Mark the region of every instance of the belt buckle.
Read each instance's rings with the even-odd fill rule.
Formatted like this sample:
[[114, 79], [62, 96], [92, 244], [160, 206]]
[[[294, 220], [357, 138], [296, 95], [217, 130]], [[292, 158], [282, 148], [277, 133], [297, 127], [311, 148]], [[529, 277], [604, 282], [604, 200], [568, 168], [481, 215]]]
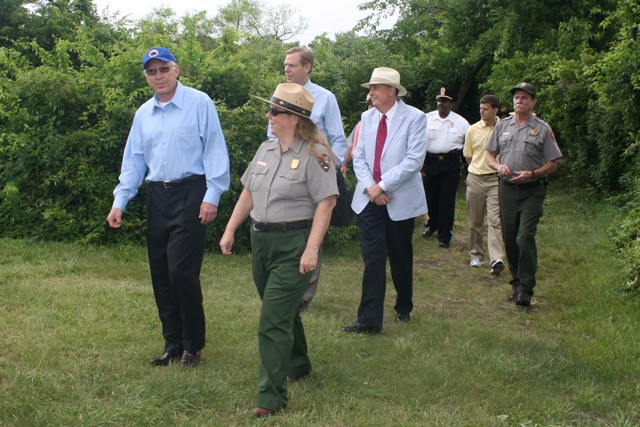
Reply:
[[163, 186], [165, 189], [169, 189], [172, 188], [171, 183], [173, 182], [169, 181], [166, 180], [162, 182]]
[[252, 225], [254, 231], [258, 232], [262, 232], [265, 231], [266, 227], [264, 223], [258, 222], [254, 222]]
[[441, 154], [442, 155], [438, 155], [438, 160], [440, 161], [444, 160], [445, 156]]

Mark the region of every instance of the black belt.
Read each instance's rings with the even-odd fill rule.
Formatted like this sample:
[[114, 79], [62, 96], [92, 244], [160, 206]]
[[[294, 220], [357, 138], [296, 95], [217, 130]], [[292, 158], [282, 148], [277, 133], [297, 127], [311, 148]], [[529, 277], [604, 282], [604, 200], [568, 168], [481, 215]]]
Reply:
[[427, 152], [426, 154], [426, 158], [432, 159], [436, 159], [439, 161], [451, 159], [459, 159], [460, 157], [461, 149], [457, 149], [444, 153], [431, 153]]
[[204, 179], [204, 175], [192, 175], [181, 179], [170, 181], [155, 181], [149, 182], [150, 185], [164, 187], [162, 188], [168, 189], [176, 187], [183, 184], [201, 179]]
[[313, 222], [310, 218], [309, 220], [304, 220], [288, 222], [276, 223], [268, 223], [256, 221], [252, 221], [252, 229], [257, 232], [282, 232], [291, 230], [295, 230], [306, 229], [311, 227]]
[[500, 179], [500, 182], [503, 183], [508, 186], [519, 190], [521, 189], [525, 189], [530, 188], [537, 186], [542, 185], [546, 183], [546, 178], [542, 178], [535, 181], [530, 181], [523, 183], [518, 183], [518, 184], [510, 182], [504, 179]]

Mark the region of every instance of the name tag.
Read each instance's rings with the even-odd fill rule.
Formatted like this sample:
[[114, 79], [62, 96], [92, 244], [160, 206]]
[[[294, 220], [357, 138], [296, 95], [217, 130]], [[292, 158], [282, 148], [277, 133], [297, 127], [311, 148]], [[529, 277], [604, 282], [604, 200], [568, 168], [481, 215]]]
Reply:
[[257, 165], [260, 166], [267, 166], [267, 163], [262, 161], [257, 161]]

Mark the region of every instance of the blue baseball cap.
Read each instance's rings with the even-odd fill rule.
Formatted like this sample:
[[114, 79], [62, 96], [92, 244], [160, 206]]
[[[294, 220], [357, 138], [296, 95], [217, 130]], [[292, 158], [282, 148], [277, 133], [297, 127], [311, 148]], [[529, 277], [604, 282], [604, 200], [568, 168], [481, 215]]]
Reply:
[[143, 55], [142, 60], [142, 68], [144, 69], [146, 65], [149, 61], [153, 59], [157, 59], [162, 61], [166, 63], [167, 62], [177, 62], [175, 58], [171, 52], [167, 48], [163, 47], [152, 47]]

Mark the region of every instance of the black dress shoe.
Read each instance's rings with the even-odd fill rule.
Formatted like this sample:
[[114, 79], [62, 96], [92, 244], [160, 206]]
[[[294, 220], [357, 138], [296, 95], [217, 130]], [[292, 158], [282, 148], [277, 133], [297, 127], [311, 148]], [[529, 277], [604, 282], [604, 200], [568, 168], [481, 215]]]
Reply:
[[176, 361], [180, 359], [180, 355], [177, 354], [165, 353], [163, 355], [159, 357], [152, 360], [151, 364], [155, 366], [166, 366], [170, 364], [171, 362]]
[[496, 276], [497, 278], [504, 269], [504, 263], [500, 260], [495, 260], [491, 262], [491, 267], [490, 274]]
[[450, 242], [448, 242], [440, 241], [439, 244], [439, 248], [449, 248], [450, 246]]
[[192, 367], [197, 365], [200, 361], [200, 352], [192, 353], [185, 351], [184, 351], [182, 355], [181, 362], [181, 366], [184, 367]]
[[395, 320], [396, 323], [407, 323], [410, 321], [411, 317], [412, 316], [408, 313], [397, 313]]
[[425, 238], [433, 236], [437, 230], [432, 230], [429, 226], [425, 225], [422, 233], [422, 237]]
[[529, 293], [525, 292], [518, 292], [515, 296], [514, 300], [516, 305], [527, 307], [531, 305], [531, 296]]
[[353, 325], [341, 327], [344, 332], [357, 334], [363, 333], [372, 334], [381, 334], [381, 327], [370, 326], [368, 325], [364, 325], [357, 323]]

